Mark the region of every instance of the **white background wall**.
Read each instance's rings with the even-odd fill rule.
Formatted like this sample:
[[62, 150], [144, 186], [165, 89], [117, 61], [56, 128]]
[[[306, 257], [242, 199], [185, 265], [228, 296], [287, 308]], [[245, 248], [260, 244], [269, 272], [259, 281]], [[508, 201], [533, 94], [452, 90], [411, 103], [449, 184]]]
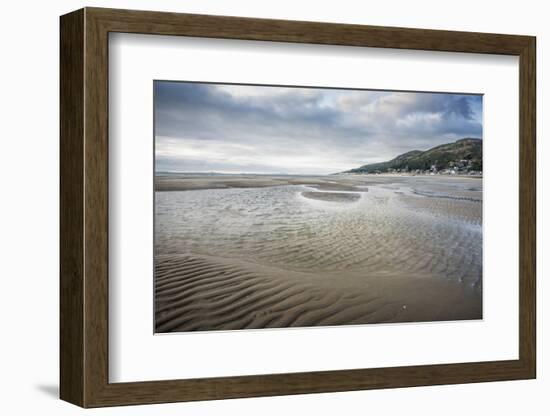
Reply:
[[548, 328], [543, 332], [548, 310], [543, 303], [550, 299], [549, 286], [543, 281], [549, 263], [543, 256], [545, 244], [550, 236], [549, 225], [540, 214], [549, 208], [548, 192], [542, 193], [550, 171], [542, 165], [550, 159], [550, 147], [544, 140], [545, 102], [550, 101], [550, 90], [546, 75], [550, 69], [546, 62], [550, 54], [550, 29], [545, 2], [532, 0], [514, 1], [478, 1], [464, 0], [460, 2], [389, 0], [371, 3], [348, 0], [310, 2], [294, 0], [262, 1], [233, 0], [222, 2], [213, 0], [149, 1], [141, 0], [109, 1], [80, 1], [54, 0], [46, 2], [5, 2], [0, 17], [1, 42], [0, 85], [1, 120], [0, 183], [3, 197], [0, 206], [0, 249], [2, 288], [0, 292], [0, 316], [2, 340], [0, 344], [0, 409], [3, 414], [41, 414], [72, 415], [83, 410], [58, 400], [58, 91], [59, 84], [58, 16], [84, 6], [95, 6], [303, 20], [536, 35], [538, 39], [538, 213], [538, 267], [539, 360], [537, 380], [330, 394], [325, 394], [182, 404], [173, 404], [87, 411], [88, 414], [199, 415], [224, 415], [335, 414], [398, 414], [417, 415], [513, 414], [546, 415], [550, 408], [550, 363], [544, 351], [548, 338]]

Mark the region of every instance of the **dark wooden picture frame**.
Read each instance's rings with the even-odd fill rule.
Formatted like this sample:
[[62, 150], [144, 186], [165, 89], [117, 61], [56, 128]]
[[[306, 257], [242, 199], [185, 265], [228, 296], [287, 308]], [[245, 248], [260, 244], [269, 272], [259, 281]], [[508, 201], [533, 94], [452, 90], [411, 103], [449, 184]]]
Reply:
[[[536, 220], [536, 151], [535, 147], [536, 111], [536, 41], [534, 37], [524, 36], [336, 24], [92, 8], [86, 8], [61, 16], [60, 85], [61, 139], [60, 194], [60, 395], [62, 399], [83, 407], [91, 407], [311, 393], [507, 380], [530, 379], [536, 376], [535, 282]], [[514, 360], [281, 374], [123, 383], [110, 383], [108, 377], [108, 97], [108, 34], [114, 32], [287, 42], [509, 55], [518, 56], [520, 69], [519, 116], [520, 194], [519, 219], [519, 359]]]

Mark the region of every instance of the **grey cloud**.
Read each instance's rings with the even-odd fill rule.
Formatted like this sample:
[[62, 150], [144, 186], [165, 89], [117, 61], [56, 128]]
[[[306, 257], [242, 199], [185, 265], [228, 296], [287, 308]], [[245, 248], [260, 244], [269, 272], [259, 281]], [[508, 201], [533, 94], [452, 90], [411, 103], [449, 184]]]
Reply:
[[158, 170], [201, 171], [228, 171], [310, 173], [328, 173], [333, 170], [347, 169], [366, 162], [385, 160], [405, 151], [415, 148], [424, 149], [462, 137], [481, 137], [481, 96], [454, 94], [409, 93], [284, 87], [222, 86], [214, 84], [157, 81], [155, 85], [155, 129]]

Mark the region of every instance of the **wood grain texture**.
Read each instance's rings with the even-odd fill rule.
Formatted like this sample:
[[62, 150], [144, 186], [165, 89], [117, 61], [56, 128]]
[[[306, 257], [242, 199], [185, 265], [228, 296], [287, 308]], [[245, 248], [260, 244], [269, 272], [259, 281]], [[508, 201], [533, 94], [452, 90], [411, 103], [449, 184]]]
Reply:
[[[61, 398], [84, 407], [90, 407], [326, 392], [534, 378], [536, 373], [535, 296], [535, 105], [535, 38], [523, 36], [350, 25], [105, 9], [87, 8], [61, 17]], [[519, 274], [520, 296], [519, 360], [299, 373], [130, 383], [108, 383], [108, 56], [108, 32], [117, 32], [287, 42], [514, 55], [520, 56], [520, 267]]]
[[520, 204], [519, 211], [520, 215], [519, 226], [520, 243], [519, 276], [519, 295], [520, 315], [519, 319], [520, 359], [529, 370], [532, 377], [536, 378], [536, 41], [533, 37], [528, 45], [523, 49], [520, 55], [520, 101], [519, 105], [520, 123], [520, 141], [519, 145], [520, 159], [520, 179], [519, 184]]
[[83, 306], [84, 302], [83, 273], [84, 236], [83, 221], [84, 212], [83, 207], [84, 185], [83, 181], [84, 163], [83, 153], [84, 123], [84, 80], [83, 76], [84, 62], [84, 11], [78, 11], [61, 19], [60, 26], [60, 155], [60, 398], [82, 406], [84, 404], [83, 379], [85, 372], [83, 357], [84, 343], [84, 321]]
[[84, 157], [85, 161], [84, 183], [86, 191], [84, 197], [84, 225], [85, 243], [84, 268], [85, 277], [84, 286], [86, 296], [84, 305], [86, 342], [84, 359], [86, 364], [85, 383], [85, 407], [96, 401], [108, 379], [108, 196], [108, 33], [100, 28], [98, 21], [85, 11], [85, 42], [86, 48], [84, 54], [86, 65], [84, 69], [85, 95]]
[[99, 22], [106, 31], [117, 32], [216, 38], [257, 40], [268, 41], [375, 47], [497, 54], [507, 54], [518, 55], [529, 42], [530, 37], [525, 36], [434, 30], [400, 28], [373, 26], [280, 20], [204, 15], [93, 8], [86, 8], [88, 15], [93, 15], [93, 19]]

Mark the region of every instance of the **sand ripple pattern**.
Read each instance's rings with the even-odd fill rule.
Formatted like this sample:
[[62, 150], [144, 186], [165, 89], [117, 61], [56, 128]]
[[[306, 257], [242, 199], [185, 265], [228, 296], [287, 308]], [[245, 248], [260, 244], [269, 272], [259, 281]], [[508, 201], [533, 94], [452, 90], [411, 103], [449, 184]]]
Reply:
[[282, 272], [277, 269], [212, 257], [167, 255], [156, 258], [156, 282], [155, 286], [156, 332], [176, 332], [271, 328], [304, 327], [443, 320], [477, 319], [481, 313], [481, 306], [472, 289], [448, 280], [384, 278], [376, 282], [358, 275], [338, 279], [338, 275], [327, 275], [313, 280], [310, 275], [298, 272]]
[[156, 298], [157, 332], [205, 330], [303, 326], [347, 322], [345, 316], [360, 306], [364, 312], [366, 304], [349, 297], [341, 303], [342, 295], [321, 290], [313, 285], [279, 276], [275, 278], [273, 271], [265, 271], [251, 270], [246, 267], [226, 264], [205, 257], [166, 256], [158, 259], [157, 266]]
[[[159, 332], [197, 330], [232, 329], [362, 323], [410, 320], [412, 315], [397, 309], [385, 317], [383, 310], [410, 302], [400, 289], [415, 282], [437, 281], [440, 288], [445, 287], [465, 304], [474, 305], [469, 311], [459, 308], [454, 311], [433, 310], [423, 320], [446, 319], [450, 316], [480, 316], [482, 262], [481, 203], [480, 180], [472, 188], [472, 180], [427, 182], [421, 179], [408, 178], [364, 187], [360, 200], [352, 202], [334, 202], [305, 198], [301, 193], [320, 190], [302, 184], [260, 188], [198, 190], [175, 192], [156, 192], [155, 273], [156, 307], [156, 325]], [[346, 319], [322, 317], [322, 311], [328, 311], [330, 316], [346, 316]], [[376, 304], [381, 312], [371, 309]]]

